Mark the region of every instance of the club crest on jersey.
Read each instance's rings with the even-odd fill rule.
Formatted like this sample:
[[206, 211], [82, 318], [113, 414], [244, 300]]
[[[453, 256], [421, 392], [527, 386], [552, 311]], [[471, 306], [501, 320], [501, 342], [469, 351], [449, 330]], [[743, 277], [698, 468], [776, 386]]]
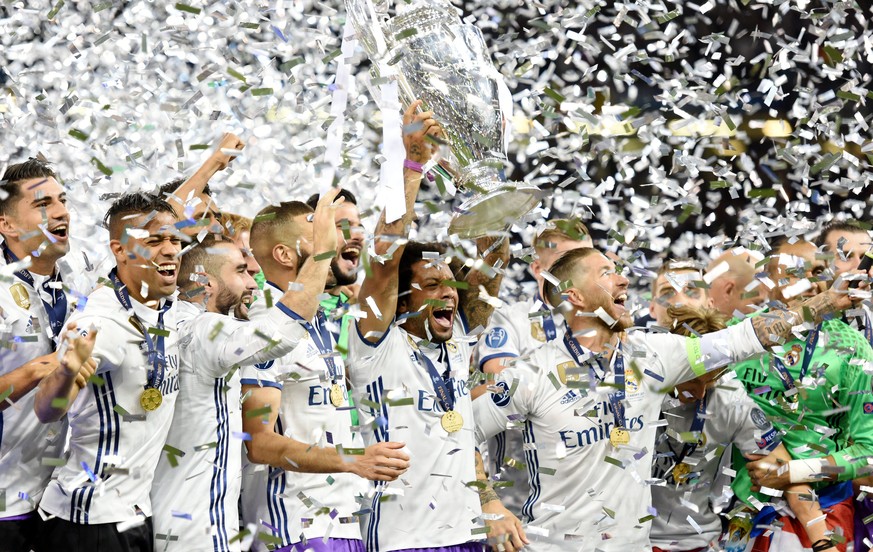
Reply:
[[873, 402], [865, 402], [863, 406], [863, 412], [866, 414], [873, 414]]
[[803, 348], [799, 345], [796, 344], [792, 346], [791, 350], [787, 352], [784, 358], [785, 364], [789, 366], [794, 366], [799, 362], [802, 352]]
[[491, 398], [495, 405], [499, 407], [505, 407], [510, 403], [511, 397], [509, 393], [509, 387], [506, 382], [496, 382], [495, 386], [503, 390], [499, 393], [492, 391]]
[[449, 353], [453, 354], [457, 354], [458, 350], [457, 346], [452, 340], [446, 342], [446, 346]]
[[31, 305], [29, 294], [24, 284], [19, 282], [11, 286], [9, 290], [12, 297], [16, 304], [21, 308], [25, 310], [29, 310]]
[[494, 327], [488, 334], [485, 339], [485, 342], [488, 347], [495, 349], [503, 346], [507, 342], [508, 336], [508, 332], [504, 328], [498, 327]]
[[531, 336], [536, 340], [543, 343], [547, 342], [547, 337], [543, 325], [539, 322], [531, 322]]

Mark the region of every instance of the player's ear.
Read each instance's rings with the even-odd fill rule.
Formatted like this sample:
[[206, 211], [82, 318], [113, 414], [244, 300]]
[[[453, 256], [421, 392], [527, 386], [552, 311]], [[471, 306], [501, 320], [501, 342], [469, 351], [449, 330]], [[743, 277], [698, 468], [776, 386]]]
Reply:
[[293, 249], [285, 244], [279, 243], [274, 246], [271, 253], [274, 261], [283, 267], [290, 268], [296, 267], [297, 255]]
[[578, 309], [584, 308], [585, 304], [584, 296], [582, 294], [577, 288], [572, 288], [572, 287], [563, 291], [562, 294], [564, 301], [568, 302]]
[[13, 236], [18, 237], [19, 233], [9, 215], [5, 214], [0, 215], [0, 233], [4, 236]]
[[126, 250], [119, 240], [110, 240], [110, 250], [115, 258], [117, 266], [122, 266], [127, 264], [129, 257]]
[[396, 309], [398, 314], [404, 314], [408, 312], [409, 308], [408, 301], [409, 293], [407, 293], [402, 297], [398, 298], [397, 307]]

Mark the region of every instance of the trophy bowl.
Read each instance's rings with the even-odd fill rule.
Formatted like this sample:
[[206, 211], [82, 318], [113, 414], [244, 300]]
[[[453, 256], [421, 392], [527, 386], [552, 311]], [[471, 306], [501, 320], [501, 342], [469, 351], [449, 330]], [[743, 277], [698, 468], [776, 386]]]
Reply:
[[[449, 231], [465, 238], [477, 237], [506, 227], [529, 212], [539, 201], [538, 188], [532, 184], [508, 182], [503, 174], [506, 160], [503, 150], [506, 115], [501, 108], [499, 89], [502, 77], [487, 57], [484, 39], [478, 28], [462, 23], [455, 8], [443, 0], [429, 0], [402, 7], [397, 15], [381, 22], [378, 31], [384, 37], [386, 50], [382, 52], [373, 51], [364, 43], [371, 57], [382, 60], [396, 71], [402, 101], [407, 105], [420, 98], [428, 110], [433, 111], [444, 132], [454, 158], [455, 182], [461, 192], [461, 202], [454, 215]], [[347, 0], [350, 18], [365, 11], [358, 5], [369, 0]], [[356, 28], [366, 26], [358, 21]]]
[[454, 8], [450, 4], [433, 3], [414, 6], [389, 21], [386, 39], [390, 45], [389, 61], [401, 76], [401, 92], [407, 105], [416, 99], [421, 99], [427, 108], [433, 112], [443, 128], [456, 162], [457, 183], [463, 194], [463, 201], [455, 213], [449, 231], [465, 238], [477, 237], [494, 230], [504, 228], [531, 210], [539, 201], [536, 187], [528, 184], [507, 182], [504, 176], [505, 155], [501, 152], [504, 140], [505, 120], [498, 99], [498, 81], [501, 77], [486, 56], [485, 42], [479, 29], [472, 25], [462, 24]]

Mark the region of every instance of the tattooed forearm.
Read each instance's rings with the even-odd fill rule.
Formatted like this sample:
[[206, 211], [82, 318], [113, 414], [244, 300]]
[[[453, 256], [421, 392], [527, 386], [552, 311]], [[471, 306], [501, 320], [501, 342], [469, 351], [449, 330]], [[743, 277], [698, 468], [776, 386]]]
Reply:
[[756, 335], [764, 347], [770, 347], [784, 343], [792, 334], [792, 328], [804, 321], [816, 324], [821, 323], [826, 317], [839, 311], [833, 300], [832, 292], [828, 291], [819, 294], [807, 300], [797, 307], [787, 310], [772, 311], [752, 318], [752, 325]]
[[484, 505], [495, 500], [499, 500], [499, 497], [493, 488], [491, 482], [488, 478], [485, 472], [483, 460], [479, 452], [475, 452], [475, 459], [477, 480], [484, 485], [479, 492], [480, 504]]
[[480, 299], [480, 286], [484, 288], [487, 295], [493, 297], [498, 295], [503, 276], [502, 270], [494, 270], [494, 267], [503, 268], [508, 263], [509, 255], [509, 242], [504, 236], [494, 237], [487, 236], [477, 239], [477, 249], [481, 259], [468, 271], [463, 279], [468, 284], [468, 288], [460, 291], [460, 303], [470, 331], [480, 326], [486, 327], [493, 311], [493, 306]]

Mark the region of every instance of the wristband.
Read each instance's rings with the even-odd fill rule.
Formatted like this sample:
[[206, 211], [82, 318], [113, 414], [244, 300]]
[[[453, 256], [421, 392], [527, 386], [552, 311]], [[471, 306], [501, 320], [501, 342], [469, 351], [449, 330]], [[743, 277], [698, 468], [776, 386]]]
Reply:
[[792, 460], [788, 463], [790, 483], [804, 483], [820, 481], [822, 476], [823, 459], [818, 458], [816, 459], [802, 459]]
[[404, 159], [404, 167], [411, 170], [419, 173], [423, 173], [423, 164], [413, 161], [409, 159]]
[[824, 538], [816, 541], [812, 544], [812, 548], [813, 552], [822, 552], [831, 548], [836, 545], [829, 539]]

